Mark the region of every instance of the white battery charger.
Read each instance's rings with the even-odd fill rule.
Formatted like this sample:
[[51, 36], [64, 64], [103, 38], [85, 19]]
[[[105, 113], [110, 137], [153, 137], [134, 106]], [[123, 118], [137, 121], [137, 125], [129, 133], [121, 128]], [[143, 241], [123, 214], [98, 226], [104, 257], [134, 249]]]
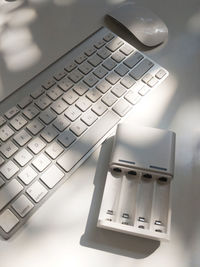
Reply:
[[175, 132], [147, 127], [136, 126], [129, 123], [123, 123], [118, 125], [114, 139], [112, 152], [106, 179], [105, 187], [97, 225], [98, 227], [125, 233], [158, 240], [169, 240], [170, 233], [171, 219], [170, 189], [172, 180], [174, 173], [175, 149]]

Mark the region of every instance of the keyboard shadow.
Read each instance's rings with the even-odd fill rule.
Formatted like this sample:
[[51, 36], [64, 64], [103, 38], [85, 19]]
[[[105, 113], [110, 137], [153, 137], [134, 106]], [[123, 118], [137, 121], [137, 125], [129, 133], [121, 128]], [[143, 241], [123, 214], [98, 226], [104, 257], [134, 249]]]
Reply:
[[94, 180], [95, 187], [87, 222], [86, 226], [85, 231], [80, 240], [80, 245], [103, 251], [110, 252], [110, 253], [129, 257], [138, 259], [147, 257], [153, 253], [160, 245], [160, 242], [158, 241], [142, 238], [128, 235], [116, 232], [98, 228], [97, 226], [97, 222], [103, 193], [106, 176], [109, 161], [112, 147], [113, 137], [111, 137], [103, 143], [100, 153]]

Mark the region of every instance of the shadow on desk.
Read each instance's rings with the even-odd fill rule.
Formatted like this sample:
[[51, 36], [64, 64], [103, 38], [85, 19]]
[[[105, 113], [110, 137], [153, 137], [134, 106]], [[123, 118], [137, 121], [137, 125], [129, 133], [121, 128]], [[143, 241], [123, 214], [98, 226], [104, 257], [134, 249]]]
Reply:
[[85, 232], [81, 238], [80, 243], [83, 246], [89, 247], [100, 250], [116, 254], [138, 259], [147, 257], [151, 254], [160, 246], [160, 242], [148, 239], [132, 236], [120, 233], [98, 228], [97, 223], [100, 207], [103, 193], [107, 170], [111, 151], [112, 146], [113, 138], [111, 137], [104, 142], [102, 146], [97, 167], [95, 176], [94, 181], [95, 188], [89, 213], [87, 222]]

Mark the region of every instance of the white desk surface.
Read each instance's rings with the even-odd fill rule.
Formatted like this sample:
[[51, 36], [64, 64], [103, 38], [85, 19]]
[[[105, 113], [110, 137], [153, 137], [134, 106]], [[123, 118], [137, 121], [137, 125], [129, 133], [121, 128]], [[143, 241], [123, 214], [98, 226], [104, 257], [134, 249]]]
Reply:
[[[96, 151], [74, 175], [51, 197], [16, 235], [8, 241], [0, 240], [0, 267], [7, 267], [19, 266], [24, 267], [62, 267], [66, 266], [97, 267], [107, 266], [124, 267], [161, 267], [199, 267], [200, 261], [200, 214], [199, 210], [200, 196], [200, 51], [200, 8], [199, 1], [193, 0], [169, 1], [151, 0], [137, 0], [143, 5], [149, 7], [165, 21], [169, 29], [169, 38], [167, 43], [146, 53], [156, 61], [169, 70], [170, 75], [164, 83], [138, 105], [129, 119], [141, 124], [173, 130], [177, 133], [175, 178], [172, 185], [172, 217], [171, 242], [163, 243], [107, 231], [95, 228], [104, 184], [104, 162], [109, 156], [110, 141], [107, 141], [102, 147], [99, 164], [97, 165], [100, 149]], [[109, 8], [122, 1], [118, 0], [50, 0], [23, 0], [23, 7], [32, 8], [38, 14], [47, 12], [47, 16], [43, 17], [40, 34], [36, 35], [36, 29], [29, 24], [27, 26], [41, 52], [42, 59], [47, 60], [49, 52], [52, 59], [64, 53], [64, 46], [68, 49], [103, 23], [102, 17]], [[65, 32], [59, 30], [57, 41], [53, 38], [57, 29], [52, 23], [56, 16], [60, 24], [64, 23]], [[2, 108], [13, 103], [14, 95], [8, 101], [0, 104]], [[0, 49], [0, 63], [1, 69], [5, 69], [2, 52]], [[53, 43], [48, 46], [44, 42], [51, 39]], [[51, 21], [48, 17], [50, 13], [55, 15]], [[60, 48], [55, 45], [61, 43]], [[134, 45], [135, 40], [130, 38]], [[43, 32], [44, 28], [48, 31]]]

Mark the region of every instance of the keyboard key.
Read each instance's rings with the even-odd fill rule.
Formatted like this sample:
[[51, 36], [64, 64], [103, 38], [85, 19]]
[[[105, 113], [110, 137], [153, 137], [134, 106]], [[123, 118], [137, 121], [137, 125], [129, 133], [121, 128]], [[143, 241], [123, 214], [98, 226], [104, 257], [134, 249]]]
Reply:
[[6, 123], [6, 121], [1, 115], [0, 118], [0, 127]]
[[79, 97], [77, 93], [75, 93], [72, 89], [70, 90], [66, 93], [64, 94], [62, 98], [63, 98], [64, 101], [70, 105], [74, 103]]
[[117, 66], [117, 63], [113, 60], [110, 58], [109, 58], [105, 61], [104, 61], [102, 65], [107, 69], [110, 71], [111, 70]]
[[148, 83], [148, 84], [150, 87], [154, 87], [158, 82], [158, 78], [157, 80], [154, 76]]
[[74, 84], [71, 80], [66, 77], [66, 78], [63, 79], [58, 85], [62, 90], [66, 92], [67, 91], [71, 88]]
[[43, 84], [42, 86], [46, 89], [48, 89], [54, 85], [55, 85], [55, 81], [52, 79], [50, 79], [44, 83]]
[[0, 150], [3, 155], [7, 158], [9, 158], [14, 154], [15, 154], [18, 149], [18, 147], [11, 141], [9, 141], [7, 142], [0, 147]]
[[61, 132], [67, 128], [70, 124], [71, 123], [66, 117], [66, 115], [65, 117], [63, 113], [62, 115], [58, 116], [57, 118], [53, 123], [54, 126]]
[[97, 54], [99, 56], [103, 59], [105, 59], [111, 55], [111, 52], [105, 47], [104, 47], [98, 51]]
[[76, 63], [80, 64], [87, 59], [87, 58], [86, 54], [83, 53], [81, 54], [75, 59]]
[[51, 109], [55, 111], [57, 114], [61, 114], [63, 112], [67, 109], [69, 105], [63, 100], [62, 99], [58, 99], [58, 100], [54, 102], [51, 106]]
[[106, 34], [103, 39], [108, 42], [109, 41], [113, 39], [114, 37], [114, 33], [113, 35], [110, 31], [110, 33]]
[[93, 111], [99, 116], [100, 116], [106, 112], [107, 110], [107, 106], [100, 101], [96, 103], [92, 108]]
[[74, 61], [72, 62], [67, 65], [66, 64], [65, 71], [66, 69], [69, 73], [70, 72], [76, 68], [77, 66], [77, 65]]
[[95, 67], [99, 65], [101, 62], [102, 64], [103, 59], [102, 61], [102, 58], [95, 54], [96, 55], [94, 55], [88, 59], [88, 61], [91, 65]]
[[12, 138], [16, 141], [19, 146], [23, 146], [29, 141], [33, 138], [23, 129], [24, 130], [22, 130]]
[[50, 146], [49, 145], [45, 151], [52, 159], [56, 159], [64, 150], [57, 142], [53, 142]]
[[128, 57], [123, 63], [130, 68], [132, 68], [145, 57], [143, 56], [138, 52], [135, 52], [135, 53]]
[[87, 92], [86, 97], [87, 97], [93, 102], [95, 102], [103, 95], [99, 92], [100, 91], [95, 88], [92, 88]]
[[60, 71], [54, 74], [54, 78], [58, 81], [59, 81], [66, 76], [67, 72], [65, 70], [61, 70], [63, 71]]
[[92, 65], [87, 62], [85, 62], [81, 64], [78, 68], [82, 73], [86, 75], [93, 69]]
[[120, 47], [120, 51], [126, 55], [127, 56], [134, 51], [133, 47], [132, 46], [128, 44], [124, 44], [124, 45]]
[[79, 82], [83, 77], [83, 75], [80, 71], [76, 69], [77, 70], [73, 70], [68, 76], [69, 80], [70, 79], [75, 83]]
[[135, 67], [130, 73], [130, 74], [135, 80], [139, 80], [148, 70], [154, 66], [154, 64], [150, 61], [151, 60], [145, 59]]
[[153, 77], [150, 73], [147, 73], [147, 75], [146, 73], [142, 79], [143, 82], [147, 84]]
[[37, 203], [42, 199], [43, 199], [48, 192], [46, 188], [43, 185], [37, 181], [33, 183], [26, 191], [29, 196]]
[[0, 169], [0, 171], [6, 179], [9, 179], [15, 175], [19, 170], [19, 169], [16, 164], [15, 164], [11, 161], [9, 161], [3, 165]]
[[116, 67], [114, 71], [118, 74], [123, 77], [124, 75], [128, 73], [129, 70], [128, 67], [127, 68], [124, 64], [120, 64], [117, 68]]
[[27, 129], [34, 135], [37, 135], [45, 126], [37, 119], [35, 119], [27, 125]]
[[87, 91], [88, 91], [89, 88], [88, 87], [85, 83], [81, 82], [77, 84], [73, 87], [73, 89], [77, 94], [81, 96]]
[[119, 63], [123, 60], [125, 59], [125, 55], [119, 51], [118, 51], [114, 53], [111, 58], [114, 60], [118, 63]]
[[37, 177], [37, 172], [34, 170], [29, 166], [28, 166], [24, 169], [18, 174], [18, 178], [26, 185], [30, 184], [33, 180], [33, 179]]
[[105, 93], [112, 87], [110, 83], [105, 80], [103, 80], [99, 82], [96, 86], [97, 89], [103, 93]]
[[37, 137], [31, 141], [28, 145], [28, 147], [34, 154], [38, 154], [46, 145], [39, 137]]
[[32, 208], [33, 210], [34, 205], [32, 203], [25, 195], [21, 195], [12, 205], [12, 208], [22, 217], [23, 217], [31, 211]]
[[85, 54], [88, 56], [90, 56], [96, 52], [96, 48], [92, 46], [93, 47], [90, 47], [85, 50]]
[[[83, 157], [86, 153], [90, 151], [105, 134], [106, 133], [110, 130], [116, 125], [119, 120], [119, 117], [114, 113], [110, 111], [109, 111], [100, 119], [80, 138], [72, 145], [71, 149], [66, 151], [58, 160], [57, 163], [67, 172], [69, 172]], [[94, 129], [95, 126], [95, 131]]]
[[125, 87], [120, 84], [115, 85], [112, 89], [111, 92], [118, 97], [121, 97], [126, 91]]
[[66, 117], [72, 121], [75, 121], [82, 113], [77, 107], [73, 106], [70, 107], [66, 110], [64, 114], [65, 114]]
[[48, 167], [51, 162], [44, 154], [40, 154], [39, 156], [32, 161], [32, 165], [40, 172], [41, 172]]
[[52, 87], [52, 88], [48, 90], [47, 95], [53, 100], [57, 100], [63, 93], [63, 91], [56, 86]]
[[64, 176], [64, 174], [57, 166], [53, 165], [47, 170], [47, 171], [42, 174], [40, 178], [49, 188], [53, 188]]
[[143, 96], [147, 94], [150, 90], [150, 88], [146, 86], [143, 86], [138, 92], [139, 94]]
[[85, 122], [88, 126], [90, 126], [96, 121], [98, 117], [97, 116], [93, 111], [90, 110], [88, 111], [82, 115], [81, 120]]
[[76, 140], [76, 138], [73, 133], [68, 130], [64, 131], [58, 138], [58, 140], [63, 146], [67, 148], [68, 147]]
[[121, 78], [117, 73], [113, 71], [114, 72], [109, 73], [106, 77], [106, 80], [109, 82], [113, 85], [117, 83], [120, 79]]
[[59, 133], [57, 132], [59, 131], [56, 131], [55, 127], [51, 125], [47, 126], [41, 133], [41, 135], [45, 140], [45, 141], [49, 143], [57, 137]]
[[14, 129], [18, 131], [19, 130], [25, 125], [27, 124], [27, 121], [20, 115], [15, 116], [13, 119], [11, 119], [10, 123]]
[[123, 78], [120, 82], [120, 83], [128, 89], [133, 86], [136, 82], [133, 78], [128, 75]]
[[2, 188], [0, 190], [0, 211], [14, 198], [23, 190], [23, 186], [15, 179], [14, 179]]
[[7, 233], [8, 233], [17, 225], [19, 221], [17, 217], [8, 209], [4, 211], [0, 216], [0, 227]]
[[42, 121], [43, 123], [48, 124], [49, 124], [57, 117], [55, 113], [52, 112], [50, 108], [49, 108], [44, 111], [40, 113], [39, 117]]
[[19, 109], [15, 106], [13, 107], [6, 112], [5, 115], [7, 119], [11, 119], [12, 118], [17, 114], [19, 113]]
[[125, 96], [125, 99], [129, 101], [130, 103], [134, 105], [140, 101], [142, 97], [141, 95], [140, 95], [136, 92], [134, 92], [130, 90]]
[[43, 88], [39, 88], [35, 90], [31, 93], [32, 98], [36, 99], [44, 93], [45, 91]]
[[100, 66], [98, 68], [97, 67], [93, 73], [94, 74], [100, 79], [102, 79], [108, 72], [104, 67]]
[[30, 96], [27, 96], [23, 98], [18, 104], [18, 106], [22, 109], [24, 109], [26, 107], [31, 103], [32, 103], [33, 100], [32, 99]]
[[23, 110], [23, 114], [30, 120], [31, 120], [39, 114], [41, 112], [35, 107], [36, 106], [32, 104], [30, 105]]
[[83, 81], [90, 87], [92, 87], [98, 82], [98, 78], [93, 74], [90, 74], [86, 76]]
[[106, 46], [109, 50], [113, 52], [115, 51], [123, 45], [124, 43], [121, 38], [117, 37], [114, 37]]
[[80, 110], [84, 112], [85, 111], [92, 105], [92, 102], [84, 96], [83, 97], [79, 99], [76, 103], [76, 105]]
[[44, 95], [42, 95], [42, 96], [38, 98], [35, 102], [36, 105], [42, 110], [46, 109], [52, 102], [48, 96]]
[[22, 167], [26, 165], [33, 157], [26, 149], [22, 149], [21, 151], [17, 153], [14, 157], [14, 160]]
[[86, 131], [87, 127], [82, 121], [76, 121], [70, 128], [70, 129], [76, 136], [80, 136], [82, 133]]
[[155, 74], [155, 76], [156, 78], [161, 79], [167, 74], [165, 70], [161, 69]]
[[14, 131], [7, 125], [5, 125], [1, 127], [0, 130], [0, 137], [1, 141], [5, 141], [9, 139], [14, 133]]
[[117, 97], [115, 96], [110, 92], [108, 92], [102, 99], [102, 100], [106, 105], [110, 107], [111, 106], [117, 101]]
[[130, 111], [132, 107], [126, 100], [122, 99], [121, 99], [114, 105], [113, 109], [119, 116], [123, 117]]
[[106, 42], [102, 39], [103, 40], [100, 40], [96, 42], [95, 42], [94, 46], [98, 49], [105, 45]]

